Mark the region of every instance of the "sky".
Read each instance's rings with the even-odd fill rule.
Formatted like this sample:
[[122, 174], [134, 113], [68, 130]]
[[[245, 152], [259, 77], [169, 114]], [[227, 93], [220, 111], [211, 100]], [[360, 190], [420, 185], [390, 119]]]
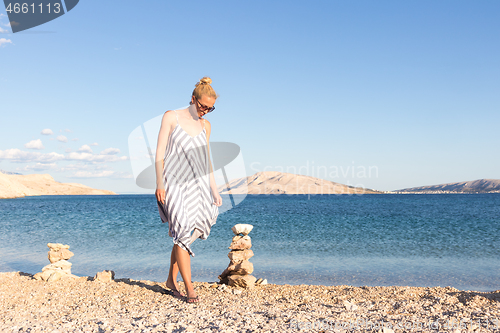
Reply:
[[136, 128], [170, 110], [187, 106], [195, 83], [204, 76], [212, 77], [214, 88], [219, 95], [215, 111], [205, 117], [213, 124], [210, 142], [232, 142], [239, 146], [245, 174], [249, 176], [260, 171], [280, 171], [311, 176], [346, 184], [386, 191], [418, 186], [500, 177], [500, 20], [500, 2], [496, 1], [262, 1], [149, 1], [145, 2], [84, 0], [65, 15], [37, 27], [12, 34], [4, 8], [0, 8], [0, 169], [23, 174], [48, 173], [58, 181], [77, 183], [121, 193], [154, 193], [137, 186], [129, 149], [129, 137]]

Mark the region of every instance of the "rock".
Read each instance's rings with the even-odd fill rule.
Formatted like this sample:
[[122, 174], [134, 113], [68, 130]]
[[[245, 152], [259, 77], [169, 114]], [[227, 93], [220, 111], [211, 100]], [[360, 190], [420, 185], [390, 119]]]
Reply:
[[86, 277], [82, 277], [72, 274], [65, 274], [61, 277], [64, 278], [76, 278], [80, 279], [81, 278], [87, 280], [87, 278]]
[[242, 293], [242, 290], [238, 289], [233, 289], [233, 294], [237, 295]]
[[230, 273], [228, 269], [226, 268], [218, 277], [222, 284], [226, 284], [228, 283], [227, 278], [227, 277], [229, 274]]
[[114, 280], [114, 275], [115, 275], [114, 271], [105, 270], [101, 272], [99, 272], [97, 273], [94, 278], [94, 281], [108, 282], [112, 282], [110, 281]]
[[227, 274], [226, 277], [222, 278], [219, 275], [220, 282], [219, 280], [220, 285], [228, 285], [229, 283], [228, 279], [227, 278]]
[[71, 269], [72, 263], [69, 262], [65, 260], [60, 260], [60, 261], [46, 265], [43, 269], [42, 267], [42, 271], [46, 269]]
[[228, 255], [229, 259], [234, 262], [240, 261], [247, 260], [254, 256], [254, 254], [252, 250], [247, 249], [245, 250], [234, 250], [229, 252]]
[[229, 249], [234, 250], [241, 250], [250, 249], [252, 245], [251, 244], [251, 240], [249, 236], [245, 236], [230, 244]]
[[358, 307], [354, 304], [346, 300], [344, 300], [343, 303], [344, 307], [349, 311], [353, 311], [357, 310]]
[[58, 262], [56, 261], [63, 260], [68, 260], [75, 254], [65, 248], [62, 249], [56, 251], [51, 249], [48, 253], [48, 258], [51, 263]]
[[58, 252], [61, 252], [62, 259], [67, 260], [69, 260], [73, 255], [74, 257], [74, 253], [72, 252], [67, 249], [62, 249]]
[[245, 261], [237, 262], [231, 262], [227, 269], [230, 273], [230, 275], [235, 275], [233, 274], [240, 275], [248, 275], [252, 273], [253, 271], [253, 264], [247, 260], [243, 260]]
[[66, 274], [60, 271], [56, 270], [57, 271], [53, 271], [53, 272], [46, 281], [49, 282], [53, 282], [58, 280], [61, 279], [62, 276]]
[[48, 253], [48, 258], [51, 264], [52, 263], [56, 262], [63, 259], [62, 258], [60, 251], [56, 251], [50, 250]]
[[70, 247], [69, 245], [65, 245], [58, 243], [48, 243], [47, 245], [51, 250], [58, 251], [61, 249], [69, 249]]
[[232, 227], [232, 230], [235, 235], [243, 234], [245, 236], [249, 234], [253, 228], [253, 226], [249, 224], [236, 224], [236, 225]]
[[253, 264], [247, 260], [246, 260], [239, 262], [235, 262], [231, 261], [229, 265], [219, 277], [220, 280], [223, 280], [226, 276], [231, 275], [247, 275], [252, 273], [253, 271]]
[[243, 275], [245, 276], [237, 275], [229, 275], [227, 278], [230, 286], [236, 287], [249, 288], [253, 288], [255, 284], [256, 279], [254, 276], [250, 275]]
[[46, 266], [42, 268], [42, 272], [46, 270], [58, 270], [62, 271], [67, 274], [71, 274], [71, 268], [72, 264], [69, 262], [65, 260], [61, 260], [54, 263], [47, 265]]
[[54, 270], [46, 270], [40, 273], [35, 274], [35, 279], [45, 281], [47, 281], [49, 278], [54, 272]]
[[258, 285], [264, 285], [268, 284], [268, 283], [267, 279], [265, 279], [259, 278], [256, 282], [255, 284]]

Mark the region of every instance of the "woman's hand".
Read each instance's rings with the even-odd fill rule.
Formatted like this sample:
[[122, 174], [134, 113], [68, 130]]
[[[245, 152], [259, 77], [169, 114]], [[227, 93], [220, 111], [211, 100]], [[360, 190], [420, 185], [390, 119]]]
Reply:
[[165, 203], [165, 189], [156, 189], [156, 191], [155, 193], [157, 201], [158, 201], [163, 204]]
[[217, 206], [221, 206], [222, 204], [222, 199], [219, 193], [217, 192], [212, 192], [214, 199], [213, 205], [214, 203]]

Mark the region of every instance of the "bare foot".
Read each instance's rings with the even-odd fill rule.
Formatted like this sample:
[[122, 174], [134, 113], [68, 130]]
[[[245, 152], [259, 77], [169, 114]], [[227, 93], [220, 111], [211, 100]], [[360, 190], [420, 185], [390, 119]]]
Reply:
[[179, 287], [177, 283], [176, 282], [167, 280], [166, 283], [166, 287], [174, 292], [174, 294], [178, 293], [180, 297], [185, 297], [185, 295], [179, 291]]
[[194, 291], [194, 288], [192, 291], [188, 290], [187, 293], [186, 302], [189, 303], [198, 303], [200, 301], [198, 297]]

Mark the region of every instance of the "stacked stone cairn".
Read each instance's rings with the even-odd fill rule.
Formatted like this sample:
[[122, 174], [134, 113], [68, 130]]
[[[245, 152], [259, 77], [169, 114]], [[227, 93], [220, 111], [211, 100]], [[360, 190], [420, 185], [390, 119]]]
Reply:
[[219, 277], [221, 283], [236, 287], [249, 288], [253, 288], [257, 279], [254, 276], [250, 275], [253, 271], [253, 264], [247, 260], [254, 255], [253, 251], [250, 249], [252, 245], [251, 243], [251, 239], [248, 235], [254, 227], [249, 224], [237, 224], [231, 228], [235, 235], [232, 239], [232, 243], [229, 247], [230, 251], [228, 255], [230, 262], [228, 266]]
[[35, 279], [49, 282], [56, 281], [62, 278], [69, 277], [78, 277], [71, 273], [71, 269], [72, 263], [68, 262], [68, 261], [74, 254], [69, 250], [70, 246], [57, 243], [48, 243], [47, 245], [49, 248], [48, 257], [50, 264], [42, 268], [42, 272], [35, 274], [34, 277]]
[[109, 282], [113, 281], [115, 276], [115, 272], [110, 270], [104, 270], [104, 271], [96, 273], [95, 278], [94, 276], [93, 281], [108, 282]]

